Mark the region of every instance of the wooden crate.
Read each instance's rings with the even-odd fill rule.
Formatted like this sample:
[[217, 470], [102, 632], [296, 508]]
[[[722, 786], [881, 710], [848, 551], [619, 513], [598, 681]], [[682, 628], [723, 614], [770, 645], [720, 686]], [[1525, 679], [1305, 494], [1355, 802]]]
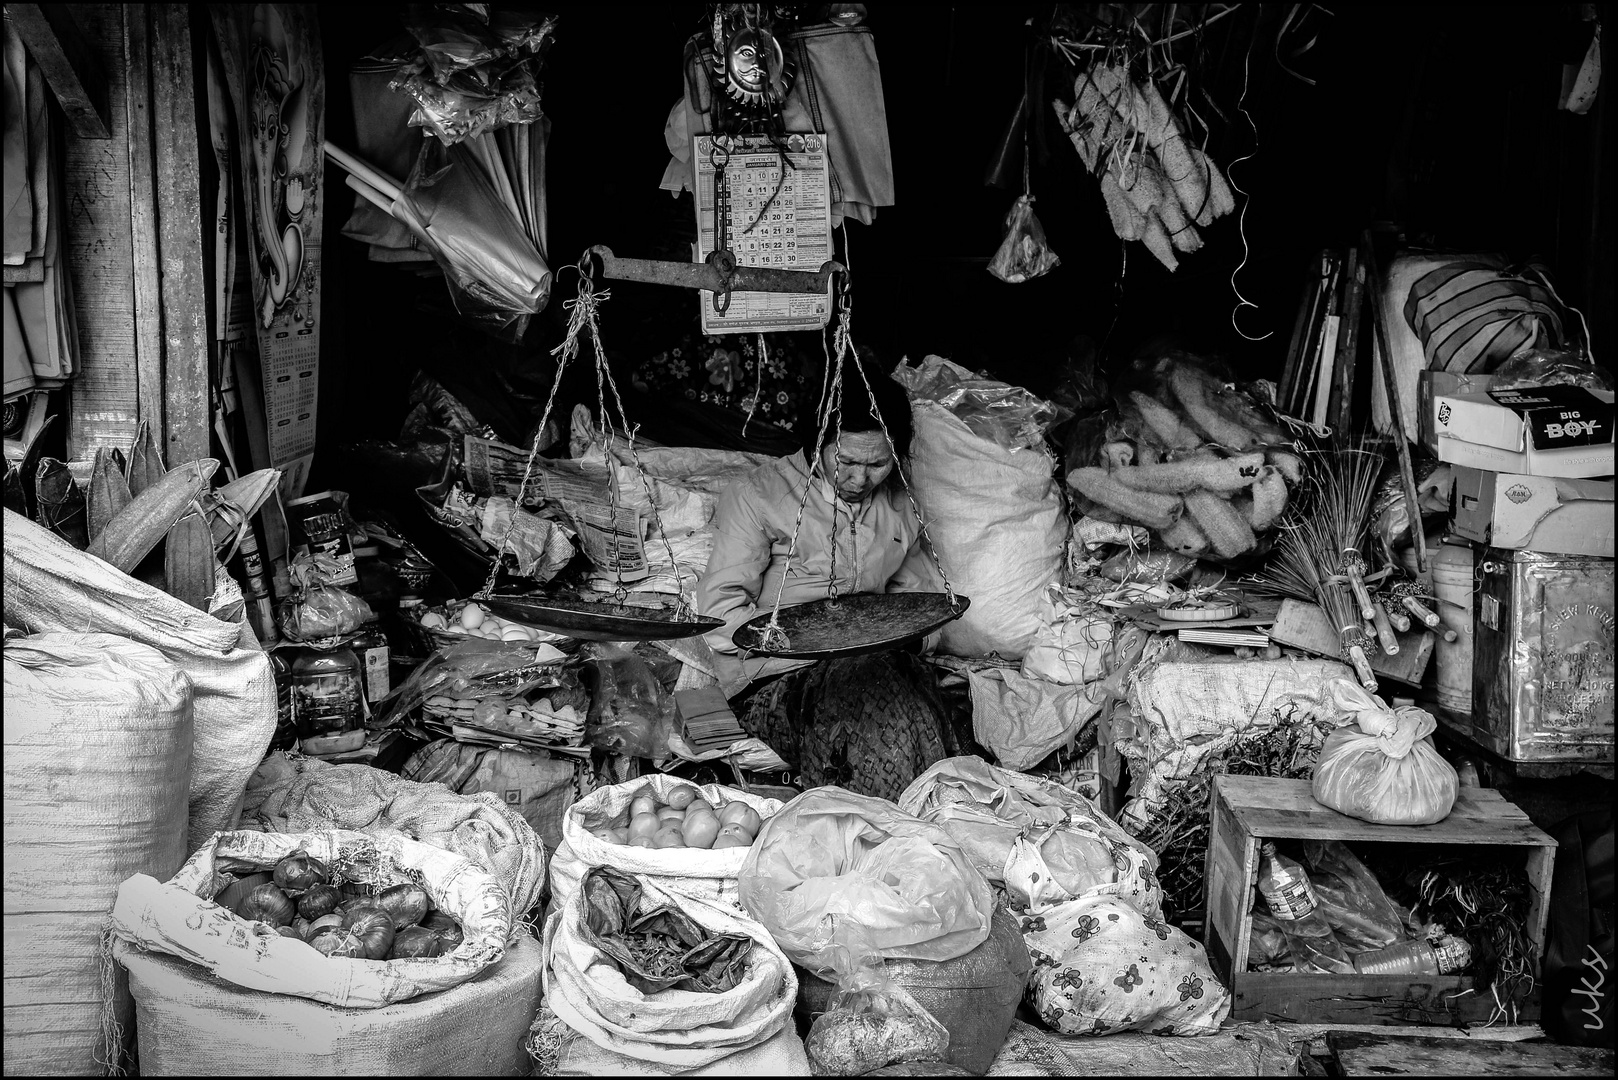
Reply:
[[[1216, 971], [1233, 990], [1232, 1020], [1320, 1023], [1457, 1025], [1490, 1019], [1495, 1009], [1494, 996], [1468, 976], [1375, 976], [1252, 972], [1246, 970], [1261, 843], [1268, 839], [1302, 839], [1454, 845], [1522, 850], [1532, 891], [1527, 930], [1538, 961], [1543, 952], [1556, 841], [1532, 824], [1526, 815], [1491, 788], [1462, 788], [1450, 816], [1433, 826], [1381, 826], [1336, 813], [1313, 800], [1309, 781], [1222, 775], [1213, 780], [1210, 811], [1210, 837], [1205, 868], [1206, 922], [1203, 939]], [[1520, 1014], [1520, 1019], [1537, 1018], [1537, 993]]]

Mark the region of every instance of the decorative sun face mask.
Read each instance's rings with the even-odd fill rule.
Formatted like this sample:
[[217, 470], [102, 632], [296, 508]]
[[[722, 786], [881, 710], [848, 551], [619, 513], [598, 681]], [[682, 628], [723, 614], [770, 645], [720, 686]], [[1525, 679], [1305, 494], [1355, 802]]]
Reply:
[[795, 70], [775, 33], [765, 25], [740, 21], [732, 12], [716, 11], [712, 32], [712, 48], [708, 53], [711, 79], [716, 91], [722, 92], [748, 119], [757, 120], [780, 110], [793, 81]]
[[768, 63], [773, 60], [776, 67], [780, 67], [781, 49], [772, 36], [766, 31], [746, 28], [733, 35], [727, 47], [727, 75], [733, 95], [738, 91], [745, 95], [762, 95], [768, 80]]

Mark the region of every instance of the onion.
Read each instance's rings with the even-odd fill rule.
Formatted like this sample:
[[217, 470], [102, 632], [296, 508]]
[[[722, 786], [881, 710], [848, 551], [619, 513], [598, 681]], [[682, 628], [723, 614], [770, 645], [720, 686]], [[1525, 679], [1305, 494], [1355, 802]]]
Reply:
[[305, 919], [312, 920], [330, 914], [336, 910], [343, 896], [335, 887], [325, 884], [311, 886], [297, 901], [297, 913]]
[[345, 927], [352, 925], [353, 921], [364, 914], [379, 912], [387, 913], [385, 909], [375, 897], [359, 897], [351, 900], [339, 906], [335, 913], [341, 916]]
[[298, 849], [278, 862], [273, 871], [273, 882], [290, 896], [298, 896], [314, 885], [327, 883], [329, 878], [328, 870], [323, 863], [312, 857], [303, 849]]
[[398, 930], [418, 924], [425, 916], [431, 905], [430, 899], [425, 891], [417, 886], [406, 883], [393, 886], [383, 891], [377, 899], [380, 904], [391, 916], [393, 928]]
[[309, 922], [305, 935], [305, 940], [310, 941], [320, 932], [327, 929], [336, 929], [340, 930], [344, 928], [342, 916], [334, 913]]
[[274, 928], [289, 924], [295, 915], [295, 909], [292, 901], [282, 890], [272, 883], [265, 883], [254, 888], [242, 901], [235, 913], [249, 921], [259, 921], [267, 923]]
[[429, 912], [422, 920], [421, 926], [434, 932], [442, 941], [445, 952], [453, 951], [463, 941], [463, 934], [460, 924], [452, 917], [444, 912], [436, 910]]
[[277, 932], [282, 936], [301, 941], [304, 939], [296, 928], [290, 925], [277, 927]]
[[306, 941], [310, 935], [312, 925], [311, 921], [300, 916], [293, 919], [290, 925], [293, 930], [298, 934], [299, 938]]
[[334, 927], [326, 927], [314, 934], [308, 943], [323, 955], [330, 957], [339, 957], [358, 958], [362, 956], [363, 943], [359, 936], [349, 931]]
[[360, 956], [367, 959], [381, 960], [386, 957], [393, 943], [395, 932], [392, 920], [386, 911], [367, 911], [349, 923], [346, 933], [356, 936], [362, 944]]
[[444, 950], [444, 942], [434, 930], [421, 926], [410, 926], [397, 932], [386, 959], [419, 958], [432, 958], [441, 955]]

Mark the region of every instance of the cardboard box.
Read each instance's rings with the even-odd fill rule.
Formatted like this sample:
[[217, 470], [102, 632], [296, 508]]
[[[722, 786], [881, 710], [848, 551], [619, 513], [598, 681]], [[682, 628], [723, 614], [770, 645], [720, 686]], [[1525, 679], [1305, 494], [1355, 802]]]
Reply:
[[1445, 436], [1438, 438], [1436, 455], [1439, 461], [1480, 470], [1547, 477], [1582, 478], [1612, 476], [1615, 471], [1614, 445], [1610, 443], [1600, 446], [1537, 451], [1531, 447], [1521, 453]]
[[1550, 553], [1613, 557], [1615, 552], [1614, 482], [1491, 472], [1462, 466], [1455, 468], [1454, 532], [1470, 541], [1508, 549], [1527, 549]]
[[1565, 386], [1459, 394], [1434, 394], [1437, 454], [1441, 461], [1473, 468], [1526, 475], [1581, 478], [1613, 475], [1614, 469], [1614, 394]]
[[1436, 397], [1485, 393], [1493, 383], [1493, 376], [1489, 374], [1461, 374], [1442, 371], [1424, 371], [1419, 372], [1418, 395], [1419, 433], [1421, 444], [1436, 455], [1438, 448], [1438, 434]]

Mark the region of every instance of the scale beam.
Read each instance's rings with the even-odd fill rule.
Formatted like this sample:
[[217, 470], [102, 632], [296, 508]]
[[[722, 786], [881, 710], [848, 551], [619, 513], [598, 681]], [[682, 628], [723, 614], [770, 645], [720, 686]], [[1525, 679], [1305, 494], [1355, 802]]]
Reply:
[[833, 275], [845, 272], [845, 268], [837, 261], [827, 261], [817, 272], [793, 271], [738, 265], [729, 252], [713, 252], [703, 263], [691, 263], [624, 258], [617, 257], [605, 246], [597, 245], [589, 248], [588, 255], [599, 261], [605, 278], [653, 283], [715, 292], [824, 293], [829, 291]]

